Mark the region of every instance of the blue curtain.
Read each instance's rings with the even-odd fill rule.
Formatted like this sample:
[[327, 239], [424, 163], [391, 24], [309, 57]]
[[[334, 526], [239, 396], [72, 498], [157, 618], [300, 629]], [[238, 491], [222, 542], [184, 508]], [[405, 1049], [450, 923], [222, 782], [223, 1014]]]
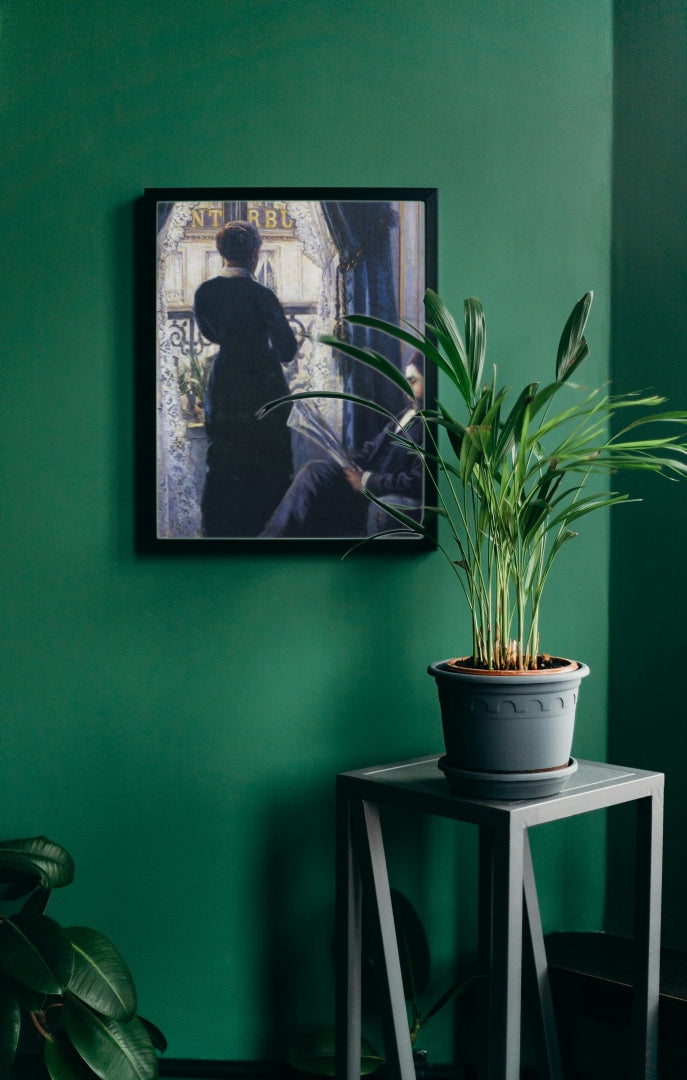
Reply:
[[158, 202], [158, 235], [160, 234], [173, 208], [174, 203], [170, 201], [171, 202]]
[[[394, 245], [398, 251], [398, 214], [389, 202], [322, 202], [322, 208], [334, 243], [340, 255], [339, 284], [337, 300], [339, 318], [346, 314], [368, 314], [394, 323], [398, 323], [398, 300], [395, 283], [394, 264]], [[365, 365], [342, 358], [345, 391], [377, 400], [395, 413], [403, 408], [403, 395], [389, 381]], [[345, 404], [343, 439], [347, 447], [359, 449], [363, 442], [377, 433], [385, 421], [377, 413], [357, 406]], [[357, 346], [375, 348], [401, 369], [400, 343], [368, 328], [341, 323], [336, 331]]]

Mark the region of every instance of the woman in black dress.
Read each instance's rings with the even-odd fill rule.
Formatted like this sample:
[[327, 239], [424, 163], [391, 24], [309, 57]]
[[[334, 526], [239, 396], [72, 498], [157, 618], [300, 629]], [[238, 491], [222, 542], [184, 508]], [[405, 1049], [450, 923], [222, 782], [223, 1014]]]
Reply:
[[256, 227], [246, 221], [232, 221], [218, 232], [216, 242], [224, 263], [220, 275], [201, 284], [195, 295], [195, 318], [204, 337], [220, 346], [211, 370], [204, 405], [208, 440], [206, 477], [201, 502], [203, 536], [210, 537], [257, 537], [288, 487], [292, 471], [291, 445], [285, 410], [275, 410], [262, 420], [256, 419], [256, 411], [268, 401], [289, 393], [284, 368], [293, 358], [299, 346], [276, 295], [254, 279], [262, 239]]

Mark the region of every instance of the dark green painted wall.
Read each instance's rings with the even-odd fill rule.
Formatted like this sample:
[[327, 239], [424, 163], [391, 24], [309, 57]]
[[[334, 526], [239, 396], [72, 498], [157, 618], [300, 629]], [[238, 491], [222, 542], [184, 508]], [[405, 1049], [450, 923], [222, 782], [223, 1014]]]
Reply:
[[[617, 389], [652, 385], [682, 408], [687, 400], [687, 203], [687, 4], [682, 0], [623, 0], [616, 9], [615, 54], [612, 376]], [[687, 729], [684, 702], [684, 646], [679, 634], [687, 604], [687, 491], [683, 485], [636, 480], [631, 491], [645, 500], [640, 512], [627, 507], [632, 523], [625, 524], [625, 507], [615, 515], [612, 533], [611, 606], [610, 754], [615, 761], [641, 763], [666, 773], [664, 907], [664, 942], [686, 950], [687, 867], [684, 852], [684, 760], [687, 753]], [[624, 839], [624, 818], [611, 828], [611, 867], [609, 897], [609, 926], [627, 929], [625, 888], [633, 856]], [[646, 676], [646, 665], [651, 663], [653, 679]]]
[[[607, 378], [610, 299], [612, 63], [610, 3], [495, 2], [387, 0], [199, 0], [139, 5], [113, 0], [65, 4], [2, 4], [3, 246], [8, 273], [3, 285], [3, 528], [1, 830], [6, 836], [46, 832], [68, 845], [77, 862], [78, 882], [54, 903], [54, 914], [110, 932], [136, 970], [142, 1009], [168, 1032], [172, 1056], [259, 1058], [280, 1054], [292, 1034], [330, 1021], [334, 779], [339, 770], [440, 750], [439, 723], [426, 661], [460, 651], [468, 626], [439, 555], [339, 562], [332, 556], [136, 557], [133, 546], [133, 203], [145, 187], [180, 185], [413, 185], [439, 188], [440, 290], [457, 308], [470, 292], [486, 304], [491, 358], [510, 382], [551, 374], [559, 332], [574, 301], [588, 288], [596, 289], [588, 379]], [[543, 632], [557, 650], [589, 661], [575, 745], [578, 756], [606, 756], [609, 530], [592, 522], [560, 568]], [[411, 892], [435, 934], [438, 982], [447, 974], [457, 944], [469, 952], [474, 921], [474, 836], [422, 823], [395, 822], [388, 840], [397, 881]], [[590, 818], [534, 836], [546, 926], [599, 927], [603, 914], [604, 821]], [[458, 942], [454, 904], [466, 927]]]

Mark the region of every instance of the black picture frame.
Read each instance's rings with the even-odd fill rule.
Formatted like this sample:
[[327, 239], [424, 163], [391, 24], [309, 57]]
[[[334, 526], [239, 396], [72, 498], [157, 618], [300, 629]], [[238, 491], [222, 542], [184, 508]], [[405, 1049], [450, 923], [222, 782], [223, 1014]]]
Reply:
[[[276, 524], [270, 509], [263, 527], [256, 525], [278, 498], [268, 490], [272, 480], [283, 493], [287, 466], [299, 489], [319, 469], [311, 463], [326, 456], [302, 429], [312, 428], [315, 405], [317, 425], [325, 423], [349, 456], [380, 440], [385, 418], [361, 406], [329, 398], [306, 402], [306, 420], [289, 405], [281, 405], [255, 429], [255, 404], [265, 405], [256, 374], [289, 354], [276, 348], [283, 316], [299, 342], [295, 356], [279, 368], [287, 377], [286, 391], [329, 388], [379, 400], [394, 414], [410, 404], [389, 380], [318, 341], [320, 334], [351, 335], [354, 343], [378, 349], [400, 368], [409, 361], [410, 348], [363, 326], [351, 328], [342, 316], [356, 312], [422, 328], [424, 290], [437, 288], [437, 190], [432, 188], [159, 188], [147, 189], [139, 203], [137, 303], [141, 338], [137, 384], [137, 538], [139, 549], [160, 551], [305, 550], [336, 547], [345, 550], [376, 531], [395, 526], [379, 506], [342, 483], [338, 465], [320, 486], [314, 524]], [[434, 485], [424, 476], [419, 502], [414, 475], [407, 504], [409, 516], [421, 515], [429, 536], [406, 529], [402, 535], [380, 535], [362, 550], [419, 552], [433, 546], [436, 498]], [[226, 263], [217, 249], [216, 234], [228, 221], [252, 222], [262, 242], [255, 272]], [[424, 405], [432, 405], [436, 397], [436, 369], [428, 363], [424, 372]], [[270, 337], [270, 359], [249, 369], [246, 357], [254, 355]], [[277, 297], [279, 313], [264, 316], [265, 288]], [[265, 433], [270, 422], [273, 430], [290, 425], [287, 444], [282, 429], [273, 445]], [[240, 294], [243, 302], [232, 307], [230, 323], [226, 298]], [[263, 318], [273, 319], [277, 329], [264, 330]], [[391, 501], [405, 503], [394, 494], [383, 495]], [[373, 466], [379, 461], [379, 446], [372, 455]], [[401, 448], [394, 446], [394, 468]]]

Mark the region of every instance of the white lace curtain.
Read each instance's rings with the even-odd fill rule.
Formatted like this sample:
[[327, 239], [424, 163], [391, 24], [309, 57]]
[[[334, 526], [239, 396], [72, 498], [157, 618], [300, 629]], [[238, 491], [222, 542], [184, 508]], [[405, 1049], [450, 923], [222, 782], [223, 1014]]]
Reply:
[[[168, 316], [167, 303], [169, 276], [178, 264], [177, 253], [198, 202], [175, 202], [161, 229], [158, 239], [158, 278], [157, 301], [158, 354], [157, 361], [158, 407], [157, 426], [157, 508], [158, 536], [165, 538], [192, 538], [200, 536], [200, 511], [191, 445], [180, 399], [178, 377], [179, 366], [178, 333]], [[317, 310], [310, 323], [308, 340], [302, 343], [294, 368], [293, 379], [299, 386], [331, 389], [340, 387], [340, 378], [330, 349], [316, 342], [317, 335], [333, 330], [338, 255], [318, 202], [288, 202], [287, 209], [294, 222], [294, 233], [303, 245], [304, 253], [321, 271], [321, 284]], [[341, 405], [336, 402], [323, 401], [323, 410], [334, 428], [341, 427]], [[192, 283], [194, 290], [201, 282]]]

